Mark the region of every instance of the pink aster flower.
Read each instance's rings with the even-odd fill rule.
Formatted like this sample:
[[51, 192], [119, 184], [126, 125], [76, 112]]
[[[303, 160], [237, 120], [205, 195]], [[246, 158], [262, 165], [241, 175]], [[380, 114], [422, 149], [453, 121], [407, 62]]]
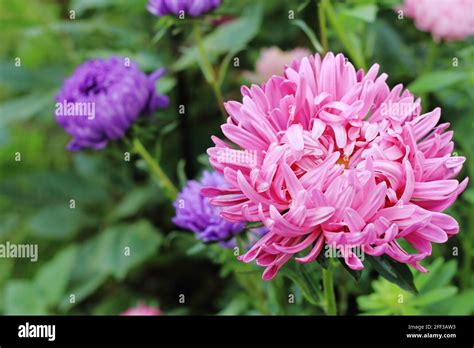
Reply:
[[285, 65], [290, 64], [293, 60], [302, 58], [311, 54], [309, 50], [305, 48], [298, 48], [288, 51], [283, 51], [279, 48], [275, 46], [268, 48], [263, 48], [261, 51], [260, 56], [256, 62], [255, 73], [249, 72], [245, 72], [245, 76], [250, 82], [259, 83], [266, 81], [274, 75], [281, 75], [284, 71]]
[[419, 30], [431, 32], [435, 40], [438, 41], [442, 39], [450, 41], [453, 40], [462, 40], [467, 37], [474, 34], [474, 0], [405, 0], [401, 9], [407, 17], [413, 18], [416, 26]]
[[[283, 76], [274, 76], [261, 86], [242, 87], [243, 102], [230, 101], [225, 104], [229, 117], [221, 129], [230, 143], [212, 136], [215, 146], [207, 150], [212, 166], [225, 177], [229, 187], [211, 187], [202, 189], [203, 194], [211, 198], [211, 203], [221, 207], [221, 216], [230, 221], [262, 222], [269, 230], [241, 259], [245, 262], [255, 261], [264, 268], [263, 279], [272, 279], [285, 262], [294, 257], [300, 263], [314, 262], [326, 244], [340, 249], [347, 265], [356, 271], [364, 267], [362, 260], [350, 249], [356, 247], [373, 256], [387, 255], [395, 260], [412, 266], [421, 271], [427, 271], [418, 263], [432, 252], [432, 243], [443, 243], [460, 229], [456, 220], [441, 212], [453, 203], [467, 185], [467, 178], [460, 183], [455, 178], [466, 158], [453, 155], [453, 131], [447, 131], [449, 123], [439, 124], [440, 108], [421, 114], [420, 101], [401, 85], [389, 88], [386, 74], [378, 75], [379, 65], [373, 65], [367, 73], [357, 70], [340, 54], [328, 53], [322, 61], [318, 54], [294, 61], [285, 71]], [[238, 150], [255, 154], [254, 161], [224, 161], [223, 153]], [[413, 253], [405, 252], [400, 243], [404, 239], [417, 250]]]
[[158, 308], [145, 305], [144, 303], [139, 303], [137, 306], [130, 308], [121, 314], [121, 315], [126, 316], [158, 316], [162, 314], [160, 310]]

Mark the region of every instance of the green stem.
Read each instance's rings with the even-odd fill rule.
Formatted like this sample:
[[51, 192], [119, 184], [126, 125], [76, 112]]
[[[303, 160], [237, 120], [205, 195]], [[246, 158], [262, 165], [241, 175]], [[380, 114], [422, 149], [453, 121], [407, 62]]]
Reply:
[[319, 3], [318, 8], [318, 15], [320, 31], [321, 43], [325, 54], [327, 52], [329, 48], [327, 35], [326, 22], [326, 17], [324, 8], [322, 3]]
[[337, 315], [336, 303], [335, 298], [334, 282], [333, 277], [333, 267], [332, 260], [329, 260], [329, 264], [328, 269], [323, 269], [323, 287], [324, 291], [325, 309], [327, 315]]
[[[435, 60], [438, 54], [438, 48], [436, 43], [433, 39], [431, 42], [428, 48], [428, 50], [425, 62], [423, 65], [422, 71], [421, 75], [428, 73], [432, 70]], [[426, 110], [428, 101], [427, 94], [426, 92], [420, 95], [422, 102], [423, 109]]]
[[429, 72], [433, 66], [436, 56], [437, 56], [438, 46], [434, 40], [432, 40], [429, 47], [425, 64], [424, 63], [423, 73]]
[[348, 299], [347, 282], [348, 275], [346, 272], [342, 272], [342, 286], [338, 286], [339, 296], [339, 310], [338, 312], [342, 315], [347, 312]]
[[158, 179], [160, 183], [164, 190], [165, 195], [171, 200], [175, 199], [178, 192], [177, 188], [176, 188], [172, 182], [160, 166], [154, 159], [139, 140], [136, 137], [133, 141], [133, 145], [134, 151], [138, 153], [146, 162], [153, 173]]
[[321, 0], [321, 4], [326, 12], [328, 20], [345, 49], [357, 67], [366, 70], [365, 60], [362, 53], [352, 44], [348, 36], [346, 31], [339, 20], [333, 7], [330, 0]]
[[196, 23], [194, 27], [194, 35], [199, 55], [200, 65], [206, 80], [211, 86], [218, 104], [219, 109], [225, 121], [227, 119], [227, 115], [223, 105], [224, 105], [224, 99], [218, 83], [219, 80], [210, 62], [203, 42], [201, 33], [200, 24]]

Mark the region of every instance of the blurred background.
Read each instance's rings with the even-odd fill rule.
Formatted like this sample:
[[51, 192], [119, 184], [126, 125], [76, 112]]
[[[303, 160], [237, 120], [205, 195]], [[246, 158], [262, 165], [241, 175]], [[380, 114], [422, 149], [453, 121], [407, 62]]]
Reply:
[[[118, 55], [131, 58], [147, 73], [164, 66], [169, 72], [159, 82], [158, 89], [170, 97], [170, 106], [135, 124], [132, 128], [177, 186], [182, 187], [188, 179], [195, 178], [209, 166], [205, 152], [211, 144], [210, 135], [220, 133], [221, 115], [213, 93], [197, 64], [190, 23], [177, 24], [168, 18], [158, 19], [145, 9], [146, 1], [106, 0], [0, 0], [0, 243], [38, 244], [39, 260], [0, 258], [0, 314], [119, 314], [140, 302], [160, 308], [164, 315], [211, 314], [322, 314], [317, 294], [320, 275], [318, 264], [314, 265], [313, 290], [305, 284], [295, 284], [283, 273], [270, 283], [262, 282], [259, 267], [238, 262], [231, 249], [199, 242], [191, 232], [179, 230], [171, 221], [174, 209], [141, 159], [133, 153], [130, 161], [124, 161], [124, 153], [132, 150], [129, 139], [112, 142], [102, 151], [84, 150], [73, 154], [65, 149], [69, 136], [56, 123], [54, 117], [55, 96], [63, 81], [77, 65], [90, 58]], [[408, 17], [400, 21], [393, 9], [399, 1], [332, 1], [338, 26], [346, 35], [346, 46], [332, 26], [328, 28], [329, 49], [334, 52], [342, 52], [366, 67], [378, 62], [392, 87], [401, 82], [422, 99], [424, 111], [442, 107], [442, 122], [450, 122], [455, 134], [455, 152], [468, 158], [460, 177], [474, 177], [474, 40], [435, 43], [429, 33], [419, 31]], [[474, 190], [470, 185], [448, 212], [461, 223], [460, 233], [447, 243], [433, 246], [433, 255], [422, 264], [432, 272], [414, 275], [420, 293], [412, 294], [381, 278], [369, 266], [357, 282], [340, 265], [336, 270], [337, 303], [340, 314], [474, 314], [474, 276], [472, 272], [474, 252]], [[287, 51], [301, 46], [315, 53], [313, 35], [319, 36], [318, 1], [226, 1], [212, 14], [200, 18], [210, 61], [221, 74], [223, 99], [240, 99], [240, 85], [250, 83], [249, 72], [253, 72], [262, 49], [275, 46]], [[128, 246], [134, 251], [124, 262], [122, 249]], [[184, 114], [179, 113], [179, 105], [185, 106]]]

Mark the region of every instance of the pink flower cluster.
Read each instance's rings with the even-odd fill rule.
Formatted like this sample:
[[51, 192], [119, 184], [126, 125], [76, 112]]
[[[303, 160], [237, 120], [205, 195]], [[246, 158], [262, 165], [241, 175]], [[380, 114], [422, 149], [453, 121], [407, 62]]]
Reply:
[[261, 51], [255, 67], [255, 73], [247, 72], [245, 73], [245, 77], [250, 81], [254, 83], [260, 83], [266, 81], [274, 75], [282, 75], [285, 65], [290, 64], [293, 60], [302, 58], [311, 54], [309, 50], [305, 48], [298, 48], [288, 51], [283, 51], [278, 47], [274, 46], [269, 48], [263, 48]]
[[431, 32], [435, 40], [438, 41], [442, 39], [450, 41], [455, 40], [462, 40], [469, 36], [474, 34], [474, 0], [405, 0], [403, 6], [400, 8], [406, 16], [414, 19], [416, 27], [421, 30]]
[[[466, 158], [453, 155], [453, 131], [447, 131], [449, 123], [437, 124], [440, 119], [440, 108], [421, 115], [420, 101], [401, 85], [389, 88], [386, 74], [378, 75], [379, 65], [373, 65], [367, 73], [357, 70], [340, 54], [329, 53], [322, 59], [318, 54], [294, 61], [285, 69], [284, 76], [274, 76], [261, 86], [242, 87], [243, 102], [231, 101], [224, 104], [229, 116], [222, 128], [224, 135], [232, 144], [213, 136], [214, 147], [208, 149], [211, 165], [226, 178], [228, 188], [210, 187], [201, 189], [214, 205], [221, 206], [221, 216], [230, 221], [262, 222], [269, 230], [241, 259], [246, 262], [254, 260], [265, 269], [262, 279], [272, 279], [285, 262], [296, 256], [296, 261], [305, 263], [314, 261], [327, 244], [340, 250], [347, 265], [356, 271], [364, 267], [362, 261], [351, 249], [357, 247], [372, 256], [385, 255], [423, 271], [420, 261], [432, 253], [432, 243], [443, 243], [460, 229], [456, 220], [441, 212], [453, 203], [469, 182], [467, 178], [460, 183], [455, 178]], [[219, 161], [219, 153], [230, 148], [256, 152], [256, 161], [232, 163]], [[400, 244], [403, 239], [417, 250], [409, 254]], [[306, 251], [305, 255], [294, 255]]]
[[159, 308], [155, 307], [149, 306], [141, 302], [135, 306], [128, 309], [120, 315], [125, 316], [158, 316], [162, 315], [162, 313]]

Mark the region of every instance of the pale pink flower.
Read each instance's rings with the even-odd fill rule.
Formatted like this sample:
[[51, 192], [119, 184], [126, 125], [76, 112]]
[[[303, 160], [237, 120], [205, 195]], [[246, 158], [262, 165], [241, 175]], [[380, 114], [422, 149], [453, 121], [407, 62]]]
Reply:
[[144, 303], [139, 303], [137, 306], [130, 308], [121, 314], [123, 316], [158, 316], [162, 314], [159, 308], [145, 305]]
[[474, 0], [405, 0], [403, 6], [397, 10], [401, 9], [407, 17], [413, 18], [418, 29], [424, 31], [431, 32], [435, 40], [438, 41], [442, 39], [450, 41], [453, 40], [462, 40], [467, 37], [474, 34]]
[[261, 83], [266, 81], [274, 75], [282, 75], [286, 66], [296, 59], [300, 59], [311, 54], [310, 50], [303, 48], [298, 48], [288, 51], [283, 51], [279, 48], [275, 46], [268, 48], [263, 48], [256, 63], [255, 72], [246, 72], [244, 75], [248, 80], [254, 83]]
[[[360, 258], [350, 249], [360, 246], [366, 254], [377, 256], [385, 254], [397, 261], [411, 265], [421, 271], [426, 271], [418, 262], [431, 254], [432, 243], [443, 243], [460, 229], [456, 220], [441, 212], [453, 203], [468, 183], [467, 177], [461, 184], [455, 178], [466, 158], [453, 155], [452, 131], [447, 131], [448, 123], [437, 124], [440, 118], [440, 108], [421, 115], [420, 101], [400, 84], [390, 89], [386, 82], [387, 74], [378, 75], [379, 65], [373, 65], [367, 73], [357, 70], [339, 53], [336, 57], [330, 51], [322, 61], [318, 54], [292, 63], [285, 71], [284, 76], [274, 76], [261, 86], [242, 87], [243, 102], [229, 101], [224, 105], [230, 116], [222, 127], [223, 133], [233, 146], [213, 136], [214, 147], [208, 149], [211, 165], [225, 177], [229, 187], [202, 188], [203, 194], [211, 198], [211, 203], [221, 207], [221, 216], [230, 221], [262, 222], [269, 230], [241, 259], [246, 262], [256, 259], [257, 264], [266, 268], [262, 276], [266, 280], [273, 278], [282, 265], [296, 254], [308, 249], [306, 255], [295, 258], [300, 263], [314, 262], [326, 244], [334, 245], [342, 252], [347, 266], [357, 270], [364, 267]], [[256, 153], [256, 161], [231, 163], [220, 161], [219, 154], [231, 147]], [[411, 255], [399, 245], [400, 239], [409, 242], [417, 251]]]

